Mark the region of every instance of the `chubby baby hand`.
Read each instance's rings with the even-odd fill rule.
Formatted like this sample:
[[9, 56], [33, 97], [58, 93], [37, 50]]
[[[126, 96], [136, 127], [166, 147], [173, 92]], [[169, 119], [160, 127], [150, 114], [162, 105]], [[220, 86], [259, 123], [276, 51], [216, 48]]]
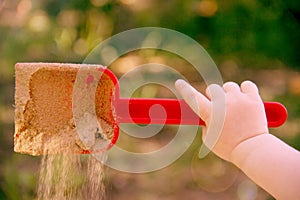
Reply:
[[[206, 92], [206, 96], [199, 92], [182, 79], [176, 81], [175, 85], [177, 90], [178, 90], [186, 102], [199, 117], [206, 122], [206, 127], [203, 127], [203, 131], [202, 138], [204, 143], [216, 154], [225, 160], [232, 162], [231, 154], [238, 145], [249, 139], [259, 135], [268, 133], [268, 129], [266, 116], [263, 103], [256, 85], [250, 81], [244, 81], [240, 86], [233, 82], [228, 82], [223, 85], [223, 87], [213, 84], [207, 87]], [[216, 139], [212, 146], [211, 141], [206, 139], [210, 137]], [[218, 115], [223, 117], [213, 117]], [[219, 107], [220, 109], [215, 109]]]

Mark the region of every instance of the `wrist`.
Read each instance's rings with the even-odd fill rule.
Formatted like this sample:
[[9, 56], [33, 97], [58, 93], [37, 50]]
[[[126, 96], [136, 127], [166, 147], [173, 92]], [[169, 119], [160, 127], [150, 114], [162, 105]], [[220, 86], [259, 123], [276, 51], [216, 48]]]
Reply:
[[230, 161], [231, 162], [240, 168], [243, 169], [245, 165], [249, 162], [251, 162], [252, 156], [250, 155], [255, 155], [256, 153], [261, 151], [266, 148], [268, 148], [266, 144], [268, 144], [268, 141], [273, 140], [275, 136], [272, 135], [267, 133], [265, 133], [250, 138], [246, 140], [245, 140], [236, 146], [233, 150], [231, 154]]

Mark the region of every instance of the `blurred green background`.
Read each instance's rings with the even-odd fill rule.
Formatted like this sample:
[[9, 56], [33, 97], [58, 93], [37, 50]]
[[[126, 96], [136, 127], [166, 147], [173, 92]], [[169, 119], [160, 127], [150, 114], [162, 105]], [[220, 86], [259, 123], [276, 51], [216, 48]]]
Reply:
[[[0, 159], [0, 199], [35, 199], [36, 187], [40, 157], [17, 154], [13, 152], [14, 112], [14, 63], [19, 62], [72, 62], [81, 63], [85, 57], [97, 44], [115, 34], [132, 28], [154, 26], [173, 29], [185, 34], [196, 40], [207, 50], [218, 66], [225, 82], [232, 80], [239, 83], [243, 80], [250, 79], [257, 83], [264, 100], [279, 101], [286, 105], [290, 116], [285, 125], [277, 129], [272, 129], [271, 132], [296, 148], [300, 149], [300, 73], [300, 58], [299, 53], [300, 39], [300, 0], [163, 0], [71, 0], [67, 1], [55, 0], [0, 0]], [[107, 180], [107, 199], [250, 199], [272, 199], [269, 195], [246, 178], [239, 170], [211, 155], [200, 161], [195, 157], [200, 146], [201, 137], [200, 132], [191, 147], [180, 159], [170, 166], [158, 172], [140, 175], [127, 174], [106, 168]], [[111, 68], [119, 77], [137, 64], [153, 61], [165, 63], [183, 73], [194, 86], [203, 91], [205, 87], [199, 77], [195, 76], [195, 72], [186, 67], [187, 63], [174, 56], [170, 56], [160, 52], [145, 51], [147, 53], [136, 52], [125, 56]], [[176, 127], [168, 126], [163, 129], [158, 137], [149, 142], [148, 149], [159, 147], [156, 143], [169, 141], [173, 133], [176, 133]], [[135, 95], [141, 97], [168, 97], [163, 88], [148, 87], [138, 90]]]

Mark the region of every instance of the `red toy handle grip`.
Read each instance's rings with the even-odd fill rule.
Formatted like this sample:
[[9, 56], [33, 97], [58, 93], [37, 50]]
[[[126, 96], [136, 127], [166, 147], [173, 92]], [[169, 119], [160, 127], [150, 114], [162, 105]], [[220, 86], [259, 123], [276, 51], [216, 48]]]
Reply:
[[[156, 124], [173, 124], [196, 125], [205, 125], [204, 121], [197, 116], [192, 110], [185, 102], [184, 100], [170, 99], [154, 99], [134, 98], [129, 99], [119, 99], [115, 102], [115, 106], [117, 118], [118, 123]], [[269, 128], [270, 127], [278, 127], [282, 125], [286, 120], [287, 116], [287, 111], [285, 107], [281, 104], [277, 102], [264, 102], [265, 109]]]
[[267, 119], [268, 125], [268, 127], [278, 127], [282, 125], [286, 120], [288, 115], [287, 110], [284, 105], [281, 104], [277, 102], [264, 102], [264, 105]]

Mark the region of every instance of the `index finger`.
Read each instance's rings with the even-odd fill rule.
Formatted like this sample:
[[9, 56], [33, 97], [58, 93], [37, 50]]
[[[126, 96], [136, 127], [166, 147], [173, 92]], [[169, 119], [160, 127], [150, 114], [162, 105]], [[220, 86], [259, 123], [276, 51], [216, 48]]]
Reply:
[[185, 101], [191, 108], [202, 120], [206, 121], [209, 119], [210, 113], [211, 102], [201, 93], [199, 92], [189, 84], [185, 81], [181, 79], [180, 79], [175, 82], [175, 86], [178, 91], [182, 96]]

